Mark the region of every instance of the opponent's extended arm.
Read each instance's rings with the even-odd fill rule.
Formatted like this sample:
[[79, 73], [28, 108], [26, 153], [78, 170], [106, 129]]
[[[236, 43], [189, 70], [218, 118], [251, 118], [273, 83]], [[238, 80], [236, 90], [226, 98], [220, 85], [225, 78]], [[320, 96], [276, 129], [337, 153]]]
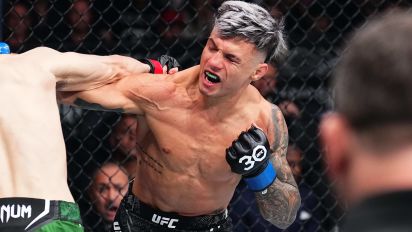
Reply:
[[53, 49], [45, 47], [39, 47], [20, 54], [23, 58], [38, 64], [45, 70], [55, 76], [56, 80], [56, 86], [58, 91], [80, 91], [93, 89], [116, 81], [124, 77], [129, 75], [149, 72], [150, 66], [129, 57], [117, 55], [102, 56], [76, 53], [77, 52], [59, 52]]
[[296, 215], [301, 203], [301, 200], [299, 190], [287, 161], [286, 156], [288, 145], [288, 130], [283, 116], [279, 108], [272, 104], [272, 118], [274, 126], [274, 141], [271, 145], [272, 155], [271, 160], [277, 172], [277, 177], [271, 186], [268, 187], [265, 191], [256, 193], [257, 204], [263, 217], [278, 227], [284, 229], [294, 222]]

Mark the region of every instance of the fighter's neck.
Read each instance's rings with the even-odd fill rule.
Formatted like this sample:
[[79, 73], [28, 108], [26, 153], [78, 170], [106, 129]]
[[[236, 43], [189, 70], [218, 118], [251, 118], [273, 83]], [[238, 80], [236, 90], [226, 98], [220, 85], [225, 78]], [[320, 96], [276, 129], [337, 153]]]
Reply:
[[227, 116], [231, 116], [240, 112], [244, 109], [246, 104], [248, 104], [249, 100], [246, 96], [249, 94], [244, 94], [248, 89], [246, 86], [245, 89], [237, 93], [232, 95], [228, 95], [220, 97], [210, 97], [203, 95], [199, 92], [199, 97], [196, 104], [199, 108], [201, 110], [205, 112], [212, 117], [213, 116], [220, 118], [224, 118]]
[[174, 78], [176, 83], [180, 83], [184, 85], [189, 95], [194, 102], [195, 108], [199, 110], [207, 113], [213, 115], [222, 115], [229, 114], [229, 116], [233, 112], [237, 111], [247, 103], [250, 99], [251, 95], [244, 92], [250, 91], [250, 86], [245, 86], [243, 90], [236, 91], [232, 94], [219, 97], [212, 97], [204, 95], [199, 91], [198, 82], [200, 66], [195, 66], [190, 68], [189, 68], [175, 74], [178, 75]]
[[247, 91], [246, 87], [243, 91], [239, 91], [239, 93], [234, 93], [231, 95], [227, 95], [219, 97], [211, 97], [200, 94], [200, 98], [203, 103], [204, 107], [208, 108], [212, 108], [217, 107], [224, 108], [227, 110], [231, 108], [235, 107], [239, 104], [243, 104], [241, 103], [245, 101], [244, 97], [240, 93], [241, 92]]

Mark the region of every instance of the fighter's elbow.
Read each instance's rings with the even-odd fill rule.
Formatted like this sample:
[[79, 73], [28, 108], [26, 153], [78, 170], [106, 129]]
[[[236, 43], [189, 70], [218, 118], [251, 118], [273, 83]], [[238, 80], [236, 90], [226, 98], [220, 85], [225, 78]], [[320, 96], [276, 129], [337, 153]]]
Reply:
[[296, 215], [290, 216], [292, 217], [276, 218], [267, 216], [263, 215], [262, 215], [264, 219], [268, 221], [272, 224], [280, 229], [285, 229], [287, 228], [295, 221]]
[[34, 58], [38, 58], [39, 56], [48, 57], [58, 54], [62, 54], [61, 53], [54, 49], [48, 47], [42, 46], [38, 47], [36, 47], [26, 52], [26, 53], [31, 55]]
[[[272, 224], [281, 229], [285, 229], [289, 227], [295, 220], [299, 209], [301, 204], [301, 198], [298, 190], [294, 191], [291, 191], [287, 201], [283, 202], [285, 203], [284, 205], [279, 207], [278, 210], [261, 210], [262, 217], [266, 220], [270, 222]], [[279, 210], [279, 209], [283, 209], [284, 210]]]

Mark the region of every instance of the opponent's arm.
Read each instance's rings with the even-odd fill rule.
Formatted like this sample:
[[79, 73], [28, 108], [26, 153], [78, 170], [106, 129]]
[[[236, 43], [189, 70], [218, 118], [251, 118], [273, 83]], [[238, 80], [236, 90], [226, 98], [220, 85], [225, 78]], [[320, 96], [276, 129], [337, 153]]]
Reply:
[[277, 177], [273, 183], [264, 191], [256, 193], [257, 204], [263, 217], [278, 227], [284, 229], [294, 222], [296, 215], [301, 203], [301, 200], [299, 190], [287, 161], [286, 156], [288, 145], [288, 130], [283, 116], [279, 108], [272, 104], [272, 115], [274, 135], [274, 141], [271, 145], [272, 154], [270, 159], [277, 173]]
[[102, 56], [76, 53], [77, 52], [59, 52], [53, 49], [45, 47], [39, 47], [20, 54], [23, 58], [40, 65], [44, 69], [52, 74], [56, 79], [56, 85], [57, 91], [78, 91], [94, 89], [109, 83], [115, 82], [124, 77], [134, 74], [146, 73], [150, 71], [150, 66], [129, 57], [117, 55]]

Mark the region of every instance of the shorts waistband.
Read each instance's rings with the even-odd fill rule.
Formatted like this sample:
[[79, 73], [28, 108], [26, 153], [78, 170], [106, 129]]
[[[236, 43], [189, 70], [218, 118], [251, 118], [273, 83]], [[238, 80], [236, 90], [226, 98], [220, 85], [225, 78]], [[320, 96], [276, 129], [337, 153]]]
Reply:
[[182, 216], [177, 213], [173, 212], [164, 212], [149, 205], [139, 200], [132, 192], [130, 188], [128, 193], [124, 200], [124, 203], [127, 208], [142, 218], [151, 222], [167, 228], [171, 228], [187, 230], [192, 230], [203, 229], [207, 228], [220, 227], [219, 225], [228, 218], [228, 213], [227, 209], [221, 213], [213, 215], [189, 216]]
[[0, 231], [4, 228], [8, 228], [23, 229], [20, 231], [28, 231], [39, 226], [47, 223], [53, 220], [58, 220], [67, 221], [79, 224], [81, 224], [80, 211], [77, 204], [71, 202], [51, 200], [31, 198], [15, 197], [10, 198], [0, 198]]

